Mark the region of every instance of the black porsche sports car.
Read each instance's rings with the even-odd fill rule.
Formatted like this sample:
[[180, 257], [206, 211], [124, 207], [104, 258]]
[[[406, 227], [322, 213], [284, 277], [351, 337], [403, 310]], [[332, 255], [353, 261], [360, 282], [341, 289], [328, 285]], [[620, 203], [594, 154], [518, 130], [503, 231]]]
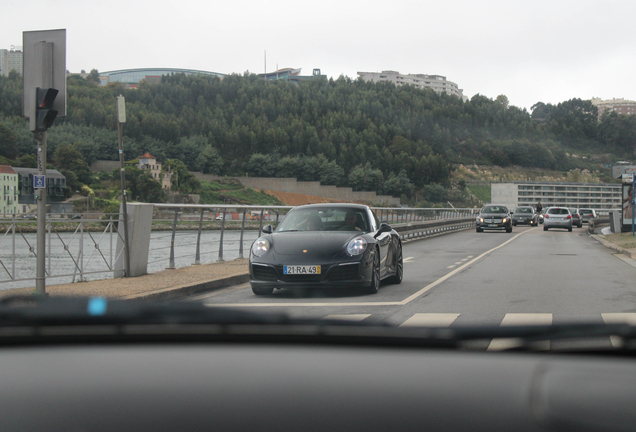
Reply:
[[258, 295], [269, 295], [274, 289], [322, 287], [328, 288], [349, 287], [365, 288], [370, 293], [377, 293], [382, 279], [388, 279], [393, 283], [401, 283], [403, 275], [403, 258], [401, 241], [398, 234], [390, 225], [380, 222], [370, 208], [364, 205], [348, 204], [315, 204], [296, 207], [289, 212], [275, 230], [270, 224], [263, 227], [263, 235], [252, 244], [249, 261], [250, 281], [253, 292]]

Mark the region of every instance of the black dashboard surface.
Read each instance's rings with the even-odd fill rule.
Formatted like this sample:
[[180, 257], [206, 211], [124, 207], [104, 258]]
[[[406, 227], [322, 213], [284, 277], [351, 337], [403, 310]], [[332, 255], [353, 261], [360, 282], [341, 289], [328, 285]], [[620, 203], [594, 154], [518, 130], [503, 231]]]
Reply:
[[404, 348], [241, 344], [156, 344], [152, 345], [111, 345], [4, 347], [0, 349], [0, 416], [3, 430], [14, 431], [169, 431], [211, 430], [222, 431], [268, 430], [285, 431], [402, 431], [543, 431], [547, 430], [610, 431], [634, 430], [636, 426], [636, 363], [628, 359], [528, 353], [495, 353]]

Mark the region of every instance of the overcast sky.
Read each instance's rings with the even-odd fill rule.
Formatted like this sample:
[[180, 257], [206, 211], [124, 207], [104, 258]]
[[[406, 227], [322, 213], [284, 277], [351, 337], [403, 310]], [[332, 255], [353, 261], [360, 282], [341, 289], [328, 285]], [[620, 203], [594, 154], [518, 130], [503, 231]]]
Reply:
[[459, 86], [467, 97], [481, 94], [493, 99], [504, 93], [512, 105], [528, 109], [538, 101], [555, 104], [573, 98], [589, 99], [593, 97], [636, 99], [634, 76], [636, 69], [636, 1], [538, 0], [352, 1], [343, 0], [291, 1], [242, 0], [238, 1], [144, 0], [95, 2], [84, 0], [3, 1], [0, 31], [0, 49], [22, 44], [22, 31], [66, 28], [67, 32], [67, 68], [70, 72], [160, 67], [196, 69], [224, 73], [262, 73], [265, 69], [264, 52], [267, 51], [267, 72], [286, 67], [302, 68], [302, 75], [310, 75], [315, 67], [330, 77], [347, 76], [356, 79], [358, 71], [396, 70], [402, 73], [442, 75]]

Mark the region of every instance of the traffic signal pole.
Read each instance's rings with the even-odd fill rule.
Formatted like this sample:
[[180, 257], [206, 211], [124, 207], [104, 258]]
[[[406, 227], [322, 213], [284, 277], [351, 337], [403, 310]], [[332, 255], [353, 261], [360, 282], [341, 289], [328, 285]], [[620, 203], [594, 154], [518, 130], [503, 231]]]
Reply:
[[23, 116], [29, 118], [29, 130], [33, 132], [35, 138], [38, 142], [37, 155], [37, 175], [33, 175], [33, 188], [37, 206], [37, 247], [36, 278], [36, 294], [45, 296], [46, 276], [46, 202], [47, 129], [51, 127], [56, 117], [66, 115], [66, 29], [51, 30], [29, 31], [23, 32]]
[[[50, 92], [45, 91], [41, 92], [40, 87], [46, 89], [51, 88], [53, 83], [53, 43], [41, 41], [35, 44], [36, 56], [36, 71], [37, 85], [33, 93], [35, 106], [30, 121], [30, 125], [34, 125], [33, 130], [34, 137], [39, 143], [37, 153], [37, 165], [39, 184], [34, 181], [34, 192], [37, 203], [37, 246], [36, 269], [36, 295], [46, 296], [46, 183], [47, 141], [47, 134], [46, 130], [58, 112], [49, 109], [57, 94], [57, 89]], [[53, 119], [47, 114], [51, 112]], [[47, 98], [47, 93], [51, 95]]]

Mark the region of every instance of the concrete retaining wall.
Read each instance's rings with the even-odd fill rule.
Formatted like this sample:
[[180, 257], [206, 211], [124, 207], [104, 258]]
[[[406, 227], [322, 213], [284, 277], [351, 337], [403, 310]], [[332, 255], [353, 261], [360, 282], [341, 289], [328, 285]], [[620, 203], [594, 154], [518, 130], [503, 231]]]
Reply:
[[382, 203], [398, 207], [400, 204], [400, 198], [388, 196], [378, 195], [374, 192], [363, 191], [357, 192], [348, 187], [338, 187], [330, 185], [323, 186], [318, 182], [305, 182], [299, 181], [295, 178], [230, 177], [224, 177], [196, 172], [191, 173], [200, 180], [207, 181], [216, 181], [230, 179], [239, 181], [243, 186], [259, 190], [263, 189], [272, 190], [290, 193], [295, 193], [318, 196], [326, 198], [335, 199], [349, 202], [354, 201], [365, 201], [374, 204], [378, 204]]
[[94, 172], [104, 172], [111, 173], [112, 171], [120, 168], [120, 161], [97, 160], [91, 164], [91, 170]]

